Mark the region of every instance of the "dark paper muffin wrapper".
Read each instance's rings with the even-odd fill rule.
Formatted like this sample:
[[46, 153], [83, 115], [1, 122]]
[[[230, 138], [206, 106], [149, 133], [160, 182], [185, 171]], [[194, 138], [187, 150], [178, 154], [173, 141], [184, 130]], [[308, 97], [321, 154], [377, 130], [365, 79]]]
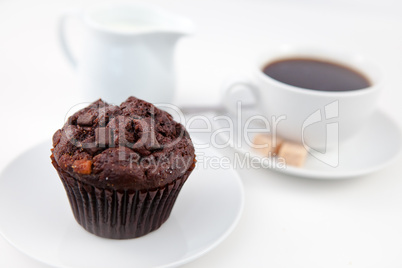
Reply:
[[119, 190], [105, 189], [86, 184], [76, 179], [67, 173], [58, 170], [59, 175], [65, 189], [74, 215], [77, 222], [86, 230], [98, 236], [107, 238], [120, 239], [125, 239], [139, 237], [144, 235], [157, 229], [169, 218], [171, 211], [179, 193], [189, 174], [189, 172], [178, 178], [172, 183], [160, 188], [147, 191], [131, 190]]

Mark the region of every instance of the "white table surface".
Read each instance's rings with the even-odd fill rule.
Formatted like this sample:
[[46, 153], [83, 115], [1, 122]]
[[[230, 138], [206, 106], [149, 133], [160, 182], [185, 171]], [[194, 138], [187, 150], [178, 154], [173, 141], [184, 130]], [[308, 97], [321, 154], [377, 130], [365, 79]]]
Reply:
[[[239, 170], [245, 188], [246, 200], [243, 216], [234, 231], [219, 247], [184, 267], [402, 267], [402, 157], [384, 170], [371, 175], [351, 180], [323, 181], [296, 178], [260, 169], [247, 169]], [[285, 43], [314, 45], [358, 52], [368, 55], [382, 65], [387, 76], [387, 83], [379, 102], [379, 108], [391, 115], [402, 125], [401, 85], [402, 59], [402, 2], [389, 0], [381, 1], [344, 0], [334, 1], [259, 0], [211, 1], [158, 0], [154, 2], [172, 11], [193, 19], [197, 26], [197, 33], [179, 43], [177, 53], [178, 81], [176, 104], [205, 105], [217, 105], [223, 80], [234, 74], [247, 74], [252, 60], [258, 51], [269, 50]], [[37, 143], [51, 137], [52, 133], [62, 125], [66, 111], [81, 100], [76, 75], [63, 57], [57, 43], [56, 24], [59, 14], [67, 8], [79, 7], [92, 1], [16, 1], [0, 0], [0, 109], [1, 139], [0, 170], [4, 169], [15, 157]], [[0, 236], [0, 267], [14, 268], [27, 267], [39, 268], [49, 267], [21, 254]], [[233, 155], [232, 149], [225, 149], [220, 152], [229, 156]], [[78, 48], [79, 38], [71, 40]]]

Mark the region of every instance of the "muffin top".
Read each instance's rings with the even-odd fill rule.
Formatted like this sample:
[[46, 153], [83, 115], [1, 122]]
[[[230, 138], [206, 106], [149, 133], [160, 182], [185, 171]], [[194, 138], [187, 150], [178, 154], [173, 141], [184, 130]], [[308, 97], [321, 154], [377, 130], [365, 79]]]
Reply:
[[53, 137], [52, 159], [62, 172], [66, 172], [75, 178], [91, 185], [104, 188], [123, 189], [148, 190], [165, 186], [195, 167], [195, 158], [194, 147], [188, 133], [182, 125], [173, 120], [170, 114], [157, 108], [152, 104], [134, 97], [130, 97], [119, 106], [110, 105], [100, 99], [69, 117], [62, 129], [57, 130]]

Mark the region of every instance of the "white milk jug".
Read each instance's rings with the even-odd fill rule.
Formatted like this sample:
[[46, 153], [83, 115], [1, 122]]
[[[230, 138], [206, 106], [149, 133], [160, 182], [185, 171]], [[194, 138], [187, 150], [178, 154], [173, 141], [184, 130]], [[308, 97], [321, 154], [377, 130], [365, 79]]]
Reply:
[[[60, 42], [66, 57], [79, 74], [86, 101], [94, 101], [99, 98], [111, 103], [118, 104], [132, 95], [150, 102], [169, 103], [173, 100], [175, 86], [174, 53], [176, 43], [181, 36], [193, 33], [193, 25], [191, 21], [184, 18], [178, 17], [155, 6], [134, 4], [110, 4], [93, 7], [83, 11], [68, 12], [60, 19], [59, 30]], [[72, 17], [80, 19], [84, 26], [84, 33], [83, 48], [81, 57], [76, 59], [70, 51], [66, 38], [66, 20]]]

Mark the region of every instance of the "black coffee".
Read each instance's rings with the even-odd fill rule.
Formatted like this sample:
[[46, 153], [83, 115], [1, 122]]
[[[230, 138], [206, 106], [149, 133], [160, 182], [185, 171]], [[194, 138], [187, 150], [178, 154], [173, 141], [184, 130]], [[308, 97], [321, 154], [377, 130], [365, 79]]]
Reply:
[[363, 89], [368, 87], [371, 85], [370, 81], [366, 77], [355, 70], [349, 67], [327, 61], [304, 58], [291, 58], [276, 61], [269, 64], [263, 68], [263, 72], [270, 77], [281, 82], [298, 87], [308, 89], [324, 91], [346, 91]]

